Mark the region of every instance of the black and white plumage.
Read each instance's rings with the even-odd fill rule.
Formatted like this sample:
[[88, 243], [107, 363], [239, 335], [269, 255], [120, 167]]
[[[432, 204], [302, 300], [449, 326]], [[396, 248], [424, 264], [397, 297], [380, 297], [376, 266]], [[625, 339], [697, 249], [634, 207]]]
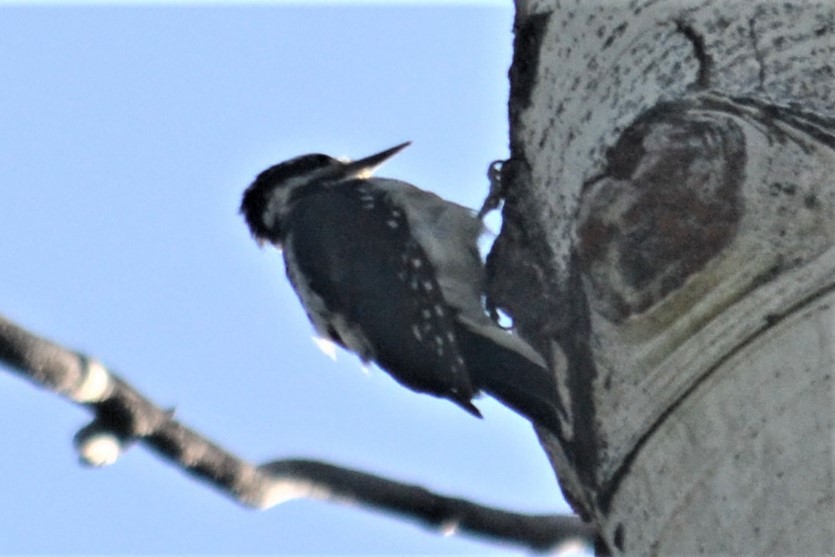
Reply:
[[375, 168], [409, 144], [405, 143], [361, 160], [346, 162], [319, 154], [301, 156], [268, 168], [246, 189], [240, 209], [258, 243], [269, 242], [283, 250], [287, 274], [318, 334], [356, 353], [363, 362], [373, 361], [400, 383], [416, 391], [450, 399], [474, 415], [481, 416], [471, 400], [482, 389], [535, 422], [552, 428], [556, 423], [554, 379], [542, 359], [526, 342], [494, 325], [482, 307], [484, 272], [476, 242], [484, 228], [472, 211], [402, 181], [369, 177]]

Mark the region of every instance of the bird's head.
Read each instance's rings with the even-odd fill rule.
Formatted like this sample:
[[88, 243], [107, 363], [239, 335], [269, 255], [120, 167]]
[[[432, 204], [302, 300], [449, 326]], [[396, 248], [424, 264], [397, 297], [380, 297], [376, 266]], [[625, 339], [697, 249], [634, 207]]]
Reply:
[[313, 154], [303, 155], [272, 166], [260, 173], [244, 193], [240, 209], [253, 235], [260, 243], [266, 240], [280, 243], [283, 236], [280, 223], [293, 193], [310, 186], [327, 186], [351, 179], [367, 179], [385, 161], [409, 145], [410, 141], [367, 157], [353, 161], [338, 159], [322, 154]]

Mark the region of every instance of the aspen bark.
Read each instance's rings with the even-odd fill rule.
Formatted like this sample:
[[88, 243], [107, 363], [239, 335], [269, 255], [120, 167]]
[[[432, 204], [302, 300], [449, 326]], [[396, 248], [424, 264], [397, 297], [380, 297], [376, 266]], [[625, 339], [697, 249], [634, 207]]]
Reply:
[[505, 199], [503, 228], [488, 259], [491, 299], [514, 318], [516, 329], [550, 357], [559, 379], [562, 428], [557, 437], [539, 432], [564, 491], [578, 513], [597, 524], [604, 553], [636, 555], [727, 554], [830, 554], [835, 546], [835, 443], [833, 439], [835, 346], [835, 3], [824, 1], [771, 2], [518, 0], [510, 98], [511, 158], [501, 170]]

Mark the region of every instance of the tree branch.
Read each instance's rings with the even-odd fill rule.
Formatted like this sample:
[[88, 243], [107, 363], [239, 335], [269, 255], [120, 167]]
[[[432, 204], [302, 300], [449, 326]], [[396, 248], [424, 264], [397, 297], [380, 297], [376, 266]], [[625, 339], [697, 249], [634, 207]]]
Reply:
[[0, 359], [25, 378], [89, 409], [96, 417], [76, 435], [75, 442], [83, 463], [99, 467], [115, 462], [122, 451], [133, 442], [139, 441], [189, 474], [212, 485], [247, 507], [265, 509], [293, 499], [310, 498], [366, 506], [408, 518], [448, 534], [458, 531], [520, 545], [532, 550], [543, 551], [577, 538], [591, 546], [594, 536], [593, 528], [576, 517], [557, 515], [532, 515], [509, 512], [434, 493], [420, 486], [401, 483], [362, 472], [312, 460], [279, 460], [256, 466], [232, 454], [173, 419], [173, 412], [157, 406], [97, 361], [30, 333], [0, 315]]

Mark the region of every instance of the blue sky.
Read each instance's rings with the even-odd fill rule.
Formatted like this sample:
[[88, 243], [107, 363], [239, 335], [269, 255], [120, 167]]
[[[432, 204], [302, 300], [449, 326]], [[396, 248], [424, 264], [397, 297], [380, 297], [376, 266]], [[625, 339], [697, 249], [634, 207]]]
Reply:
[[[0, 312], [46, 337], [98, 357], [159, 404], [176, 408], [179, 419], [253, 463], [286, 457], [318, 457], [514, 510], [567, 513], [551, 470], [528, 423], [485, 397], [477, 402], [486, 418], [479, 422], [447, 402], [406, 391], [378, 369], [364, 375], [355, 357], [342, 352], [334, 364], [310, 340], [312, 331], [286, 279], [279, 253], [257, 247], [236, 211], [242, 191], [260, 169], [307, 151], [357, 158], [410, 139], [415, 143], [382, 168], [381, 175], [401, 178], [474, 208], [485, 195], [487, 163], [507, 155], [506, 76], [511, 56], [513, 10], [509, 3], [462, 7], [296, 6], [108, 7], [0, 7], [0, 186], [4, 198], [0, 208]], [[83, 411], [5, 372], [0, 373], [0, 490], [3, 494], [0, 553], [121, 554], [185, 553], [368, 554], [504, 554], [510, 550], [464, 538], [444, 538], [398, 519], [320, 502], [295, 502], [261, 513], [246, 510], [136, 446], [112, 467], [94, 471], [78, 466], [70, 438], [89, 418]]]

